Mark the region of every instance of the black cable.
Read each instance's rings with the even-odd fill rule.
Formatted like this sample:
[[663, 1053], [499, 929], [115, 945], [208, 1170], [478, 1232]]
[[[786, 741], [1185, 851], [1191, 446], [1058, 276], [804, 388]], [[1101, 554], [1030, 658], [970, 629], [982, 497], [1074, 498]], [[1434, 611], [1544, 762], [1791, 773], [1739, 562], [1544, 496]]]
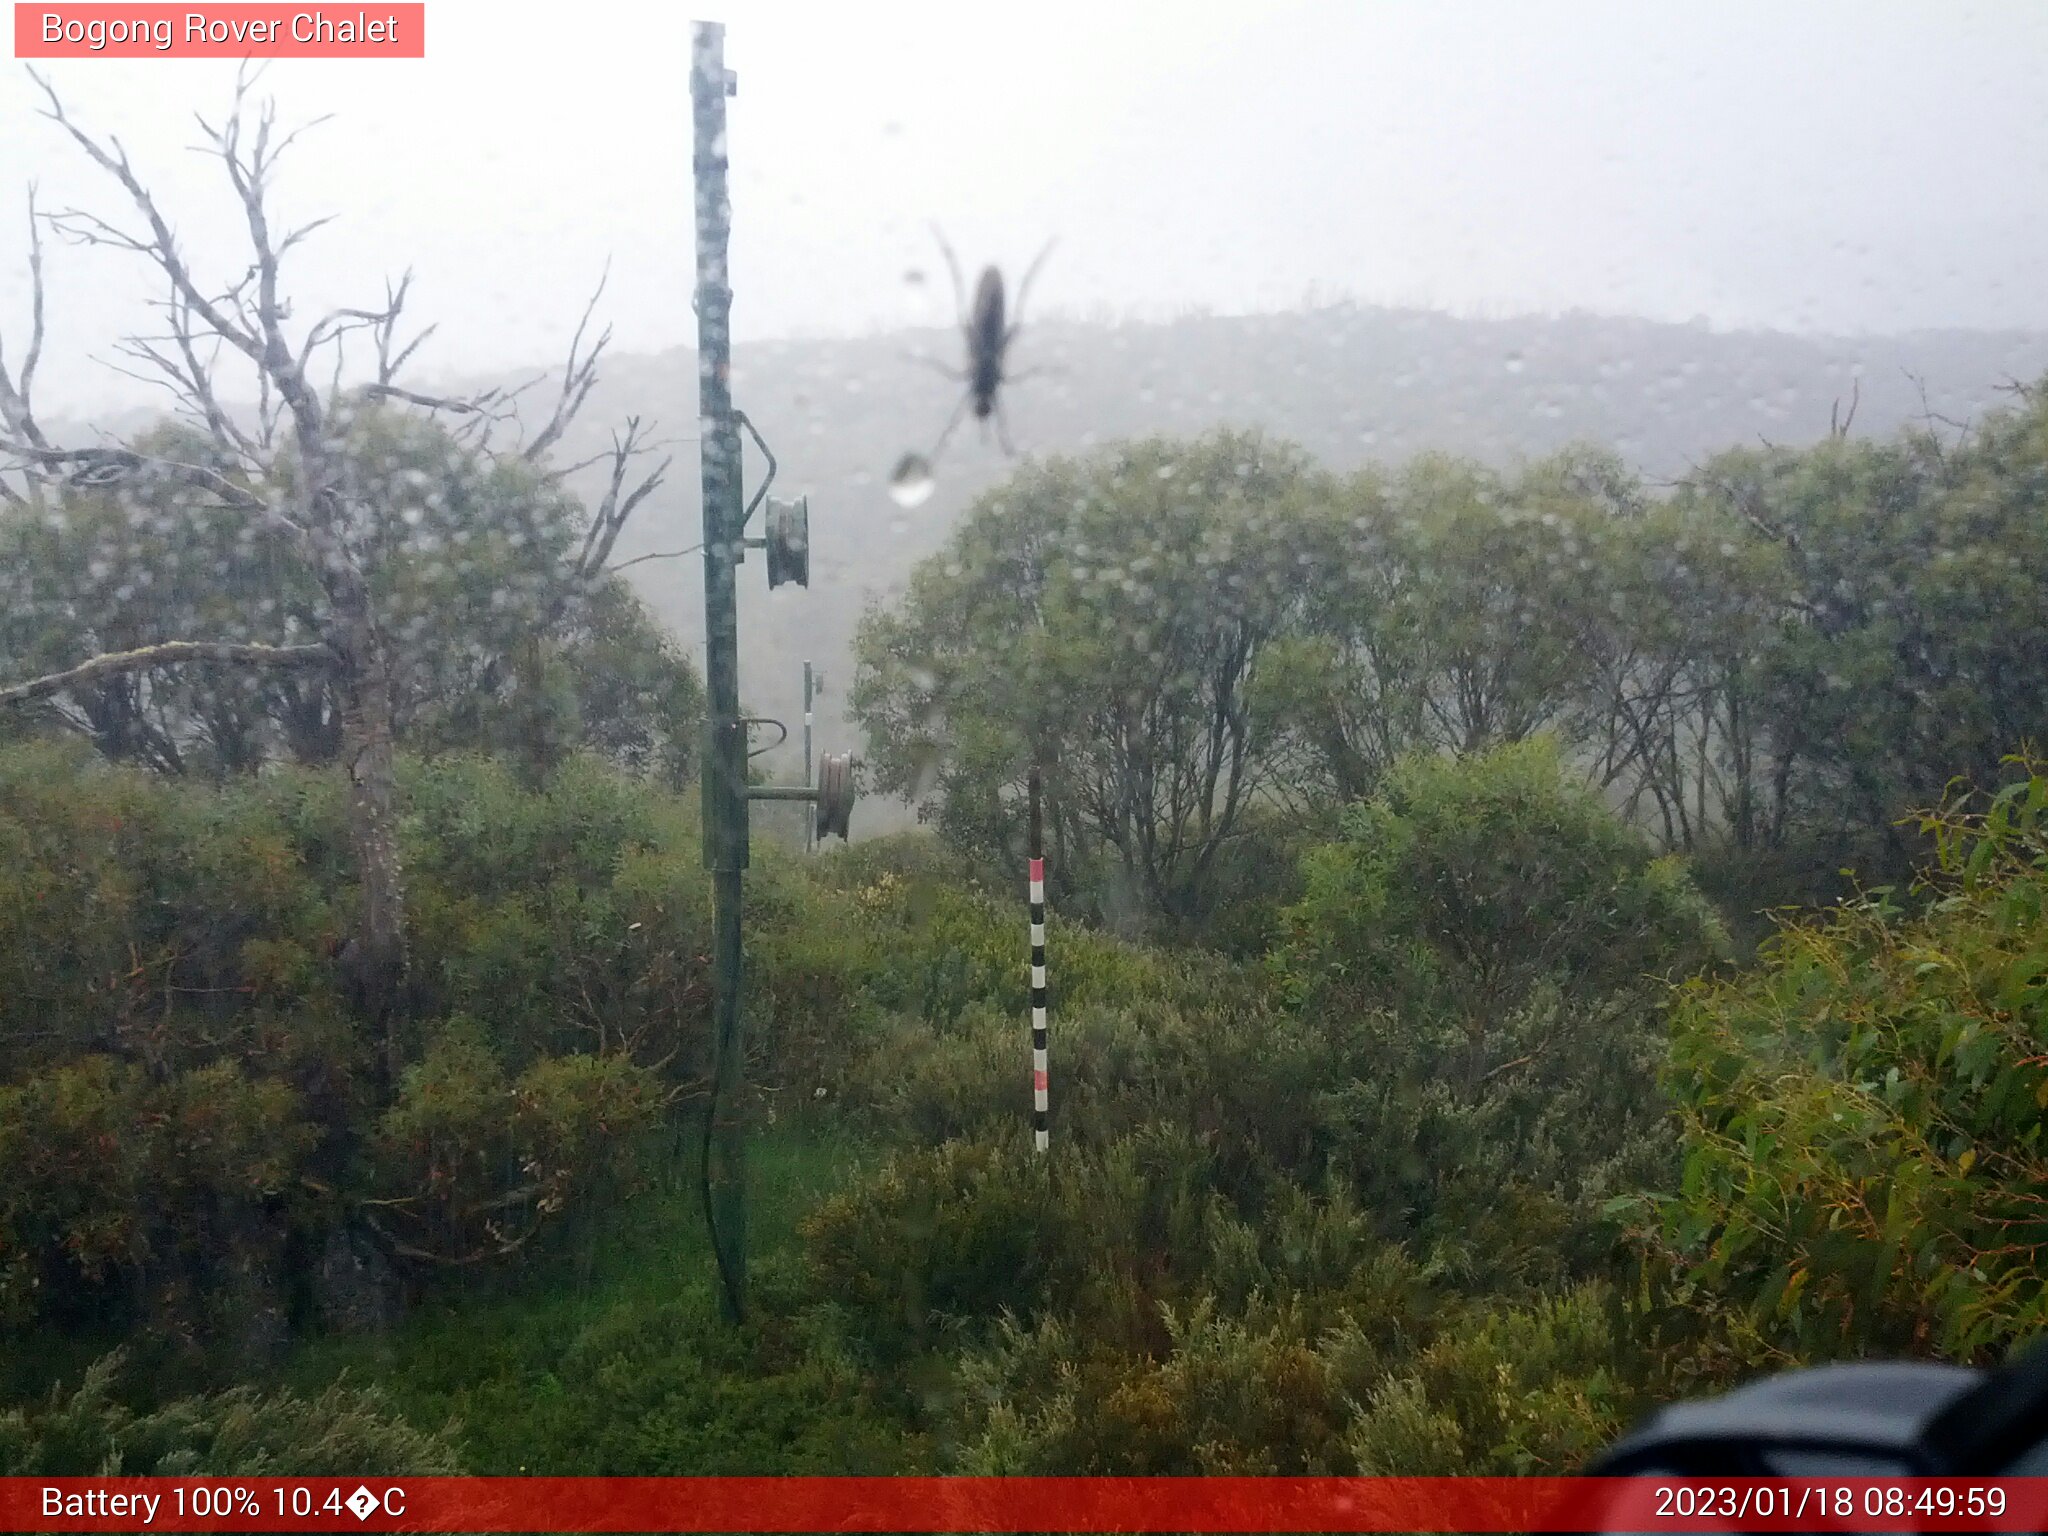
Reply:
[[744, 1308], [739, 1286], [718, 1223], [712, 1196], [711, 1176], [711, 1156], [718, 1108], [724, 1089], [721, 1050], [714, 1065], [711, 1093], [705, 1118], [701, 1148], [700, 1171], [700, 1188], [707, 1229], [729, 1312], [736, 1321], [745, 1321]]

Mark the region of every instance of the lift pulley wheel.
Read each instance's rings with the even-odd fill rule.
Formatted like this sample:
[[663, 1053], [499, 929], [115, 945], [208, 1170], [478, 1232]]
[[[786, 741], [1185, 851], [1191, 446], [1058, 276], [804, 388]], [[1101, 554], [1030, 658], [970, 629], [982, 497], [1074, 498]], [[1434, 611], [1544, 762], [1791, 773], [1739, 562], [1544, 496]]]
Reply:
[[843, 839], [848, 838], [850, 817], [854, 796], [851, 757], [846, 754], [826, 754], [820, 761], [817, 784], [817, 832], [820, 837], [836, 835]]
[[789, 581], [808, 588], [809, 554], [808, 505], [806, 497], [789, 503], [769, 497], [767, 502], [764, 533], [768, 580], [771, 590]]

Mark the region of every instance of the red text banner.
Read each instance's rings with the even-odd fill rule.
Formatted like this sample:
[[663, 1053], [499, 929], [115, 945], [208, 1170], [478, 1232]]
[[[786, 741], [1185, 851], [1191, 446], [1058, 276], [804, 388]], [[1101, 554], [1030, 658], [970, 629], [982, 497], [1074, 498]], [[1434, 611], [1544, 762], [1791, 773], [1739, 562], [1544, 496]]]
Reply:
[[425, 3], [324, 6], [259, 3], [197, 4], [21, 3], [14, 4], [14, 49], [16, 58], [425, 58]]
[[0, 1478], [0, 1531], [513, 1532], [1203, 1533], [1668, 1531], [1673, 1532], [2048, 1531], [2048, 1479], [1046, 1478], [19, 1478]]

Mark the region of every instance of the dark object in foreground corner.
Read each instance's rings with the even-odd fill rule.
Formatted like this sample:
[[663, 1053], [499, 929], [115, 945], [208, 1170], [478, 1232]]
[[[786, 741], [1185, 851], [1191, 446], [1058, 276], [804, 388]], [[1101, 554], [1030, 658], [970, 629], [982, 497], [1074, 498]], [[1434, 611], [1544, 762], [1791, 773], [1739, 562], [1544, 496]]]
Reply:
[[1590, 1476], [1793, 1477], [1943, 1477], [2048, 1475], [2048, 1347], [2039, 1347], [1992, 1371], [1924, 1363], [1859, 1363], [1816, 1367], [1753, 1382], [1720, 1398], [1669, 1406], [1587, 1468]]

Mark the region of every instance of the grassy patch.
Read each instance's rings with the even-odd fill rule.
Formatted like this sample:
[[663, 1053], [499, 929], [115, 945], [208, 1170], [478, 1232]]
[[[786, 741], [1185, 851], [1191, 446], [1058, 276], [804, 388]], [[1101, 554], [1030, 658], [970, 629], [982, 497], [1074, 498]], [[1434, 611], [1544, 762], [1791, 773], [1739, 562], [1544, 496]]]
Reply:
[[381, 1387], [411, 1422], [431, 1430], [453, 1421], [471, 1471], [485, 1475], [674, 1475], [812, 1473], [875, 1474], [916, 1469], [922, 1448], [797, 1303], [795, 1225], [804, 1212], [856, 1165], [859, 1149], [839, 1140], [787, 1131], [755, 1140], [750, 1168], [751, 1319], [740, 1329], [721, 1319], [693, 1159], [685, 1159], [666, 1189], [630, 1203], [572, 1236], [565, 1252], [514, 1281], [456, 1282], [386, 1338], [314, 1340], [297, 1354], [289, 1384], [308, 1391], [340, 1378]]

